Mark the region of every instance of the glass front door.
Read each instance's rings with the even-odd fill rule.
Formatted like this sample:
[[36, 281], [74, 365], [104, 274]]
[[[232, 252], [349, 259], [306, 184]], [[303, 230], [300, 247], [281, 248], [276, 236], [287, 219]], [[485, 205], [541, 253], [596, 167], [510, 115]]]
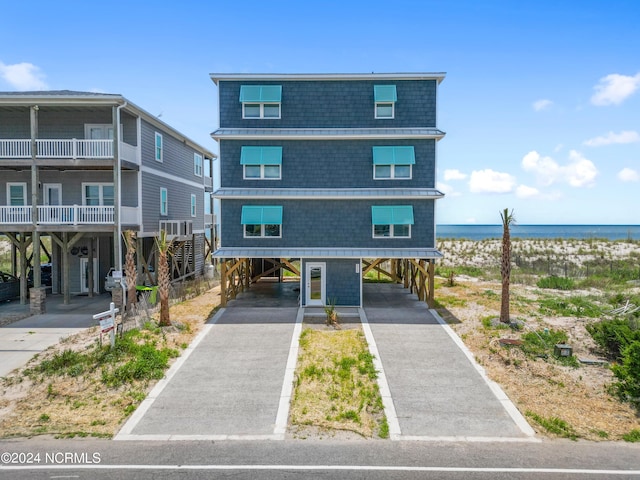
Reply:
[[306, 263], [306, 306], [321, 306], [325, 305], [326, 297], [326, 278], [325, 274], [326, 266], [324, 263]]

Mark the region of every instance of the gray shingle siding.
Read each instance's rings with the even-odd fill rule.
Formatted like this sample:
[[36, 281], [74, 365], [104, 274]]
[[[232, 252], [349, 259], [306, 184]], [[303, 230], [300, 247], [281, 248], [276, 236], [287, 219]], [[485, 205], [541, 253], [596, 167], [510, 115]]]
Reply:
[[[193, 230], [200, 230], [204, 228], [203, 214], [204, 204], [204, 190], [146, 172], [142, 172], [143, 194], [142, 198], [143, 214], [143, 225], [145, 231], [154, 232], [158, 230], [160, 220], [186, 221], [193, 221]], [[160, 188], [166, 188], [168, 196], [168, 216], [160, 216]], [[196, 217], [190, 217], [191, 194], [196, 194]]]
[[5, 139], [26, 139], [30, 138], [30, 116], [29, 109], [25, 108], [21, 108], [20, 111], [12, 110], [0, 110], [0, 138]]
[[[393, 201], [373, 200], [283, 200], [265, 198], [261, 200], [238, 200], [226, 199], [221, 201], [221, 246], [298, 247], [325, 247], [384, 248], [434, 247], [434, 200], [399, 200]], [[413, 205], [414, 218], [415, 222], [411, 230], [411, 238], [372, 238], [371, 205]], [[283, 205], [282, 238], [243, 238], [243, 227], [241, 223], [242, 205]]]
[[[109, 171], [93, 171], [89, 176], [86, 172], [78, 171], [41, 170], [39, 179], [41, 184], [53, 183], [62, 185], [62, 205], [83, 205], [82, 183], [98, 183], [113, 184], [113, 173]], [[138, 186], [135, 172], [125, 171], [122, 176], [122, 188], [121, 197], [123, 206], [136, 207], [138, 199], [137, 194]], [[7, 182], [27, 182], [27, 205], [31, 203], [30, 171], [4, 171], [3, 176], [3, 182], [0, 182], [0, 205], [6, 204], [6, 196]]]
[[[220, 106], [220, 127], [225, 128], [241, 127], [249, 128], [356, 128], [436, 126], [436, 80], [402, 80], [314, 81], [226, 81], [220, 80], [219, 84]], [[242, 119], [242, 106], [239, 100], [240, 85], [282, 85], [281, 119]], [[394, 119], [374, 119], [374, 85], [386, 85], [396, 85], [397, 95]]]
[[[333, 140], [263, 141], [258, 140], [248, 141], [226, 140], [220, 141], [221, 185], [225, 187], [266, 188], [368, 188], [435, 188], [435, 140], [430, 139], [411, 140]], [[412, 180], [373, 180], [372, 146], [400, 146], [414, 146], [416, 159], [416, 163], [412, 168]], [[243, 180], [243, 167], [240, 163], [241, 146], [272, 146], [283, 146], [281, 180]]]

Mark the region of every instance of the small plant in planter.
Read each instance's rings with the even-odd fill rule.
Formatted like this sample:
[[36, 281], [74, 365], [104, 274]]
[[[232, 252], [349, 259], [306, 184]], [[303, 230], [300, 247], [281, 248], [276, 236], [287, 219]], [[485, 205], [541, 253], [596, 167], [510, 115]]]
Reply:
[[340, 329], [338, 314], [335, 308], [336, 300], [335, 298], [330, 299], [328, 304], [324, 306], [324, 310], [326, 315], [326, 326], [332, 326], [337, 329]]

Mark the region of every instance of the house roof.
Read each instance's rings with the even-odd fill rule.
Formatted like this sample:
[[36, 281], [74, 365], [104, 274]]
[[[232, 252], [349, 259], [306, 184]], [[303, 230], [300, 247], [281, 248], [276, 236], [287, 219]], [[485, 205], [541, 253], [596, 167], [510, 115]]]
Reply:
[[436, 199], [444, 197], [443, 193], [434, 188], [362, 188], [348, 189], [332, 188], [328, 189], [290, 188], [234, 188], [224, 187], [214, 191], [213, 197], [218, 198], [249, 199], [253, 198], [286, 199], [321, 199], [325, 200], [364, 199]]
[[217, 85], [219, 81], [223, 80], [238, 81], [275, 80], [280, 81], [307, 81], [322, 80], [326, 81], [349, 80], [436, 80], [439, 84], [445, 77], [446, 73], [442, 72], [435, 72], [427, 73], [423, 72], [387, 73], [378, 73], [372, 72], [370, 73], [262, 73], [211, 73], [210, 76], [213, 82]]
[[221, 138], [238, 140], [245, 139], [255, 139], [256, 137], [278, 139], [360, 139], [364, 138], [397, 139], [410, 139], [415, 138], [440, 140], [446, 133], [434, 127], [410, 127], [408, 128], [219, 128], [210, 135], [215, 139]]
[[437, 259], [443, 258], [443, 254], [434, 248], [353, 248], [347, 247], [343, 248], [311, 247], [302, 248], [294, 247], [222, 247], [214, 252], [214, 256], [220, 258], [404, 258]]
[[190, 139], [169, 125], [119, 94], [114, 94], [65, 90], [52, 90], [50, 91], [22, 91], [0, 92], [0, 106], [30, 106], [34, 105], [70, 107], [77, 106], [121, 106], [128, 111], [143, 118], [150, 123], [170, 133], [196, 150], [201, 152], [209, 158], [218, 158], [214, 153]]

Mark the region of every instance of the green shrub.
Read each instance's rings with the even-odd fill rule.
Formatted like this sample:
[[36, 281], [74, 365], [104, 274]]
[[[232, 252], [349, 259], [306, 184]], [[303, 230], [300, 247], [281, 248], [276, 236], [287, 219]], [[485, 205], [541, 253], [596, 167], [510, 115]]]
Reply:
[[565, 332], [558, 330], [551, 329], [547, 330], [532, 331], [524, 333], [521, 338], [524, 342], [521, 348], [527, 354], [533, 356], [541, 356], [546, 357], [552, 354], [555, 345], [565, 343], [568, 338]]
[[577, 296], [573, 296], [568, 298], [559, 298], [553, 297], [540, 300], [540, 312], [547, 314], [556, 314], [562, 316], [568, 316], [596, 318], [602, 315], [602, 311], [600, 307], [595, 304], [590, 302], [583, 297]]
[[611, 367], [614, 374], [618, 380], [613, 387], [619, 398], [632, 404], [637, 408], [640, 408], [640, 341], [635, 341], [622, 349], [622, 360], [620, 364], [615, 364]]
[[562, 290], [571, 290], [575, 289], [575, 282], [570, 278], [554, 276], [549, 277], [542, 278], [535, 284], [540, 288]]
[[587, 325], [586, 328], [594, 340], [605, 352], [610, 357], [618, 360], [622, 358], [622, 351], [634, 341], [640, 341], [640, 329], [638, 329], [635, 321], [631, 319], [616, 319], [614, 320], [605, 320], [595, 323]]

